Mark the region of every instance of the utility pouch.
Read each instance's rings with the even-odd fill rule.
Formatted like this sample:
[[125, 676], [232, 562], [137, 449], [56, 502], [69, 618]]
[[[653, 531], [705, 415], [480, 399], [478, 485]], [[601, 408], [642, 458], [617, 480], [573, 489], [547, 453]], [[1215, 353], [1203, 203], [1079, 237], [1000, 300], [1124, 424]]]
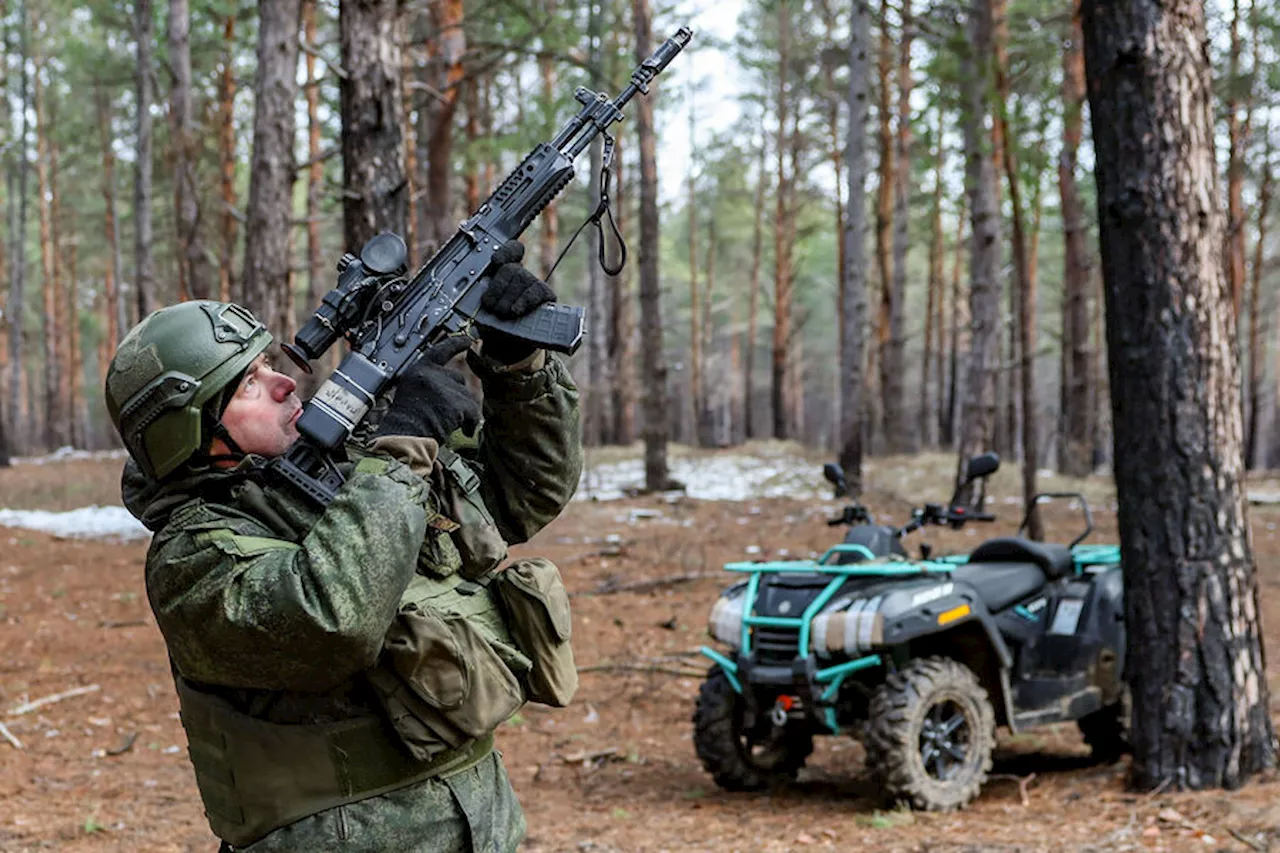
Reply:
[[577, 688], [578, 677], [571, 646], [571, 618], [569, 597], [557, 567], [545, 558], [531, 558], [517, 561], [495, 575], [491, 586], [506, 614], [507, 627], [517, 647], [532, 660], [532, 666], [523, 677], [526, 696], [532, 701], [558, 707], [568, 706]]
[[461, 573], [464, 578], [474, 581], [483, 577], [499, 565], [507, 556], [507, 546], [480, 494], [480, 481], [478, 476], [457, 453], [443, 446], [438, 449], [437, 459], [443, 469], [446, 491], [443, 508], [460, 527], [450, 533], [461, 557]]
[[525, 701], [521, 687], [508, 662], [500, 655], [496, 643], [485, 637], [465, 615], [405, 602], [384, 640], [383, 659], [404, 687], [379, 676], [374, 682], [398, 732], [412, 752], [422, 758], [441, 746], [452, 747], [464, 740], [484, 736], [513, 715]]

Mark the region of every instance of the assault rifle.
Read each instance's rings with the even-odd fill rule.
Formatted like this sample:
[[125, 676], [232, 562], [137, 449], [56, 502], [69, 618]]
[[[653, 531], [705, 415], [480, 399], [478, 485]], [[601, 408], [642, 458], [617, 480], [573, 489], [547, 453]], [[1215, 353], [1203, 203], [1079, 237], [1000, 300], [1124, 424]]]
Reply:
[[[584, 336], [583, 308], [550, 302], [514, 322], [501, 319], [480, 308], [480, 298], [487, 288], [494, 252], [507, 241], [518, 237], [574, 177], [573, 160], [601, 133], [612, 150], [608, 128], [623, 118], [622, 109], [637, 93], [647, 93], [649, 85], [691, 39], [692, 31], [683, 27], [634, 70], [627, 88], [615, 99], [580, 86], [575, 94], [581, 110], [547, 143], [539, 143], [442, 247], [409, 277], [406, 266], [407, 251], [400, 236], [383, 232], [366, 243], [358, 257], [347, 253], [338, 263], [339, 280], [284, 352], [304, 370], [342, 336], [352, 349], [305, 407], [296, 424], [301, 437], [272, 466], [277, 473], [321, 505], [331, 502], [344, 480], [330, 456], [348, 438], [379, 397], [431, 347], [447, 337], [466, 334], [476, 325], [494, 329], [539, 347], [572, 354]], [[597, 217], [608, 202], [604, 195]]]

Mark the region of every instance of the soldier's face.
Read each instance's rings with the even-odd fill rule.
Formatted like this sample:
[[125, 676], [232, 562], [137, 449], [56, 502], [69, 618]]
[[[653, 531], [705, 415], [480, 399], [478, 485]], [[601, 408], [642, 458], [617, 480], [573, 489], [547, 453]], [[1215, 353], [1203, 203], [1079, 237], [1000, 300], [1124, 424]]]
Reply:
[[270, 457], [282, 455], [299, 436], [295, 423], [302, 410], [301, 402], [295, 393], [296, 384], [291, 377], [273, 370], [265, 355], [259, 356], [246, 371], [232, 399], [225, 410], [221, 420], [230, 435], [244, 452]]

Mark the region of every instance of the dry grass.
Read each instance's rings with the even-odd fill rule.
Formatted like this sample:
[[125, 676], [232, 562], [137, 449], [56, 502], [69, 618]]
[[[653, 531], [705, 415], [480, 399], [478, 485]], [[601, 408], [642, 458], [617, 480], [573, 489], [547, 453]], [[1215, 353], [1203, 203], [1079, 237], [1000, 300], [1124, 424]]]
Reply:
[[7, 468], [0, 468], [0, 508], [26, 510], [40, 509], [54, 511], [66, 511], [92, 505], [117, 505], [121, 504], [120, 481], [124, 460], [119, 458], [69, 461], [49, 461], [42, 464], [20, 462]]

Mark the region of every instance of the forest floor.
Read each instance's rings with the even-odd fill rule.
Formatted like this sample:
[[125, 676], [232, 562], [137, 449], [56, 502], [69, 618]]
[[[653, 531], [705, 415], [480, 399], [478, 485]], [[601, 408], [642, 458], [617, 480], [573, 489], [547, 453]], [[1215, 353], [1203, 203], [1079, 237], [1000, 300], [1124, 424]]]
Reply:
[[[1235, 792], [1135, 794], [1125, 790], [1126, 764], [1093, 766], [1072, 724], [1014, 736], [1001, 732], [995, 775], [976, 802], [962, 812], [942, 815], [878, 810], [875, 792], [863, 772], [860, 747], [849, 738], [823, 738], [795, 786], [758, 795], [719, 791], [693, 755], [690, 718], [705, 662], [698, 655], [710, 606], [730, 579], [718, 569], [726, 560], [818, 553], [838, 537], [824, 522], [836, 503], [782, 499], [739, 502], [672, 500], [657, 496], [609, 502], [579, 501], [521, 552], [543, 554], [558, 562], [574, 595], [575, 649], [583, 680], [574, 704], [563, 710], [530, 705], [499, 731], [498, 743], [528, 817], [530, 853], [866, 850], [903, 851], [1247, 851], [1280, 850], [1280, 777], [1272, 774]], [[147, 607], [141, 569], [146, 545], [63, 539], [25, 530], [0, 528], [0, 719], [24, 748], [0, 740], [0, 851], [208, 851], [218, 846], [202, 818], [161, 638]], [[66, 509], [94, 502], [113, 503], [120, 460], [78, 461], [0, 470], [0, 504]], [[942, 499], [951, 457], [873, 461], [866, 503], [893, 520], [903, 518], [913, 502]], [[1280, 506], [1251, 507], [1269, 644], [1280, 645]], [[970, 548], [981, 538], [1011, 533], [1017, 525], [1016, 471], [1006, 471], [992, 485], [1000, 521], [977, 530], [928, 535], [942, 550]], [[1116, 541], [1115, 513], [1108, 478], [1079, 482], [1096, 501], [1094, 541]], [[84, 691], [17, 716], [12, 713], [22, 702], [85, 687]], [[1273, 706], [1280, 710], [1280, 654], [1269, 655]], [[1074, 536], [1075, 520], [1055, 514], [1049, 533]], [[642, 589], [625, 585], [664, 580]]]

